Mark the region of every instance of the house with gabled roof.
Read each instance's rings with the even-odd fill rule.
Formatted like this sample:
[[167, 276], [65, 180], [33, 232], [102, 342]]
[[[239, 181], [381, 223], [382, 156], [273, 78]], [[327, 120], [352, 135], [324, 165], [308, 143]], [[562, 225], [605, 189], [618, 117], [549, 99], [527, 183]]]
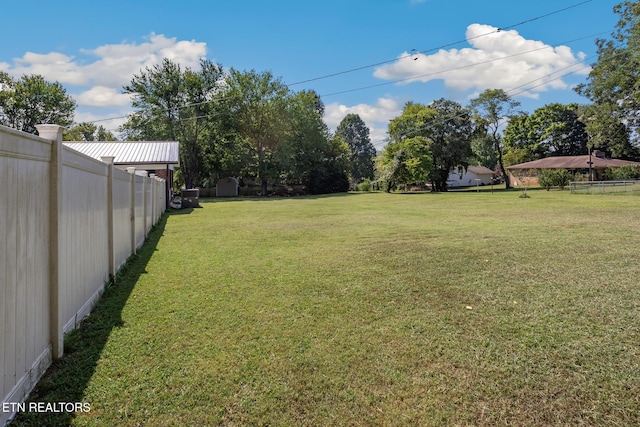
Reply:
[[447, 187], [467, 187], [480, 185], [482, 186], [491, 184], [492, 180], [495, 175], [494, 171], [483, 166], [470, 166], [463, 170], [450, 172], [447, 182]]
[[582, 174], [586, 176], [590, 176], [592, 181], [603, 180], [605, 176], [606, 169], [630, 165], [640, 167], [640, 162], [617, 159], [607, 158], [604, 152], [595, 150], [591, 155], [569, 156], [558, 156], [548, 157], [507, 167], [512, 185], [516, 186], [523, 184], [522, 180], [526, 178], [528, 185], [538, 185], [538, 180], [537, 175], [541, 170], [550, 169], [565, 169], [574, 174]]

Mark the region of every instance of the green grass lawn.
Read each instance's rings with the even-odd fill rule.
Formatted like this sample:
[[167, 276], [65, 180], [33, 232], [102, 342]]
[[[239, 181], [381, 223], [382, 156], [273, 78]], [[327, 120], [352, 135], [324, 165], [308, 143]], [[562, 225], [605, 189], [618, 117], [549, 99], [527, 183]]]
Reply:
[[637, 196], [585, 195], [529, 190], [530, 199], [518, 198], [519, 192], [452, 192], [448, 194], [360, 194], [284, 199], [205, 200], [201, 209], [167, 215], [85, 324], [67, 339], [67, 356], [54, 364], [31, 399], [38, 401], [89, 401], [90, 413], [51, 416], [21, 415], [15, 425], [266, 425], [316, 426], [334, 425], [640, 425], [640, 200]]

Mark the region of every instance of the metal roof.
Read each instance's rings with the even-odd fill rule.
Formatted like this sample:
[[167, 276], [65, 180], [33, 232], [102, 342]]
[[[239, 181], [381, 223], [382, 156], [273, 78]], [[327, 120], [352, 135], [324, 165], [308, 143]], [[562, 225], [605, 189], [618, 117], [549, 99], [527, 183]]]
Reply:
[[639, 162], [628, 161], [617, 159], [604, 158], [586, 155], [579, 156], [560, 156], [544, 158], [529, 162], [510, 166], [505, 169], [511, 170], [534, 169], [589, 169], [589, 160], [591, 160], [593, 168], [597, 168], [618, 167], [626, 165], [631, 165], [640, 166]]
[[63, 142], [64, 145], [72, 149], [99, 160], [104, 156], [113, 156], [115, 165], [137, 165], [160, 164], [179, 164], [179, 143], [175, 141], [118, 141], [116, 142]]

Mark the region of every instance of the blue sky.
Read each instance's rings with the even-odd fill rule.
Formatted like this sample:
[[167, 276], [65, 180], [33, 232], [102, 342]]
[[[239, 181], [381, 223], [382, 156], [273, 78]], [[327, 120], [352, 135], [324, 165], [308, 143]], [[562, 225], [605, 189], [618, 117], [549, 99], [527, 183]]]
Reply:
[[[530, 111], [551, 102], [587, 102], [573, 93], [572, 86], [584, 81], [595, 54], [595, 39], [609, 36], [619, 18], [611, 11], [619, 0], [540, 0], [532, 3], [509, 0], [373, 0], [273, 1], [241, 0], [125, 1], [91, 2], [72, 0], [57, 2], [36, 0], [3, 4], [3, 24], [0, 28], [0, 69], [18, 77], [23, 74], [43, 74], [47, 80], [61, 82], [78, 102], [76, 122], [123, 116], [131, 110], [129, 99], [120, 91], [142, 67], [154, 65], [166, 56], [186, 66], [197, 67], [199, 57], [206, 57], [228, 68], [270, 70], [295, 90], [313, 89], [320, 94], [327, 108], [326, 121], [333, 129], [347, 113], [358, 113], [370, 127], [373, 142], [380, 147], [389, 119], [398, 115], [406, 101], [427, 103], [442, 96], [465, 104], [484, 89], [501, 87], [521, 101], [523, 110]], [[123, 118], [97, 122], [114, 131]], [[355, 69], [359, 70], [321, 79], [316, 78]]]

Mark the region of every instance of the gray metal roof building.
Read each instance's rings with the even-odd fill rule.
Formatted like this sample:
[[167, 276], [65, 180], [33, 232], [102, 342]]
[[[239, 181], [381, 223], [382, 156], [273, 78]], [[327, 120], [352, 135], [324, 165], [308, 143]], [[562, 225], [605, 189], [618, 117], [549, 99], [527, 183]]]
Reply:
[[99, 160], [104, 156], [113, 156], [115, 166], [139, 166], [143, 169], [164, 169], [168, 166], [179, 166], [179, 143], [174, 141], [119, 141], [115, 142], [64, 142], [63, 144], [68, 147]]

